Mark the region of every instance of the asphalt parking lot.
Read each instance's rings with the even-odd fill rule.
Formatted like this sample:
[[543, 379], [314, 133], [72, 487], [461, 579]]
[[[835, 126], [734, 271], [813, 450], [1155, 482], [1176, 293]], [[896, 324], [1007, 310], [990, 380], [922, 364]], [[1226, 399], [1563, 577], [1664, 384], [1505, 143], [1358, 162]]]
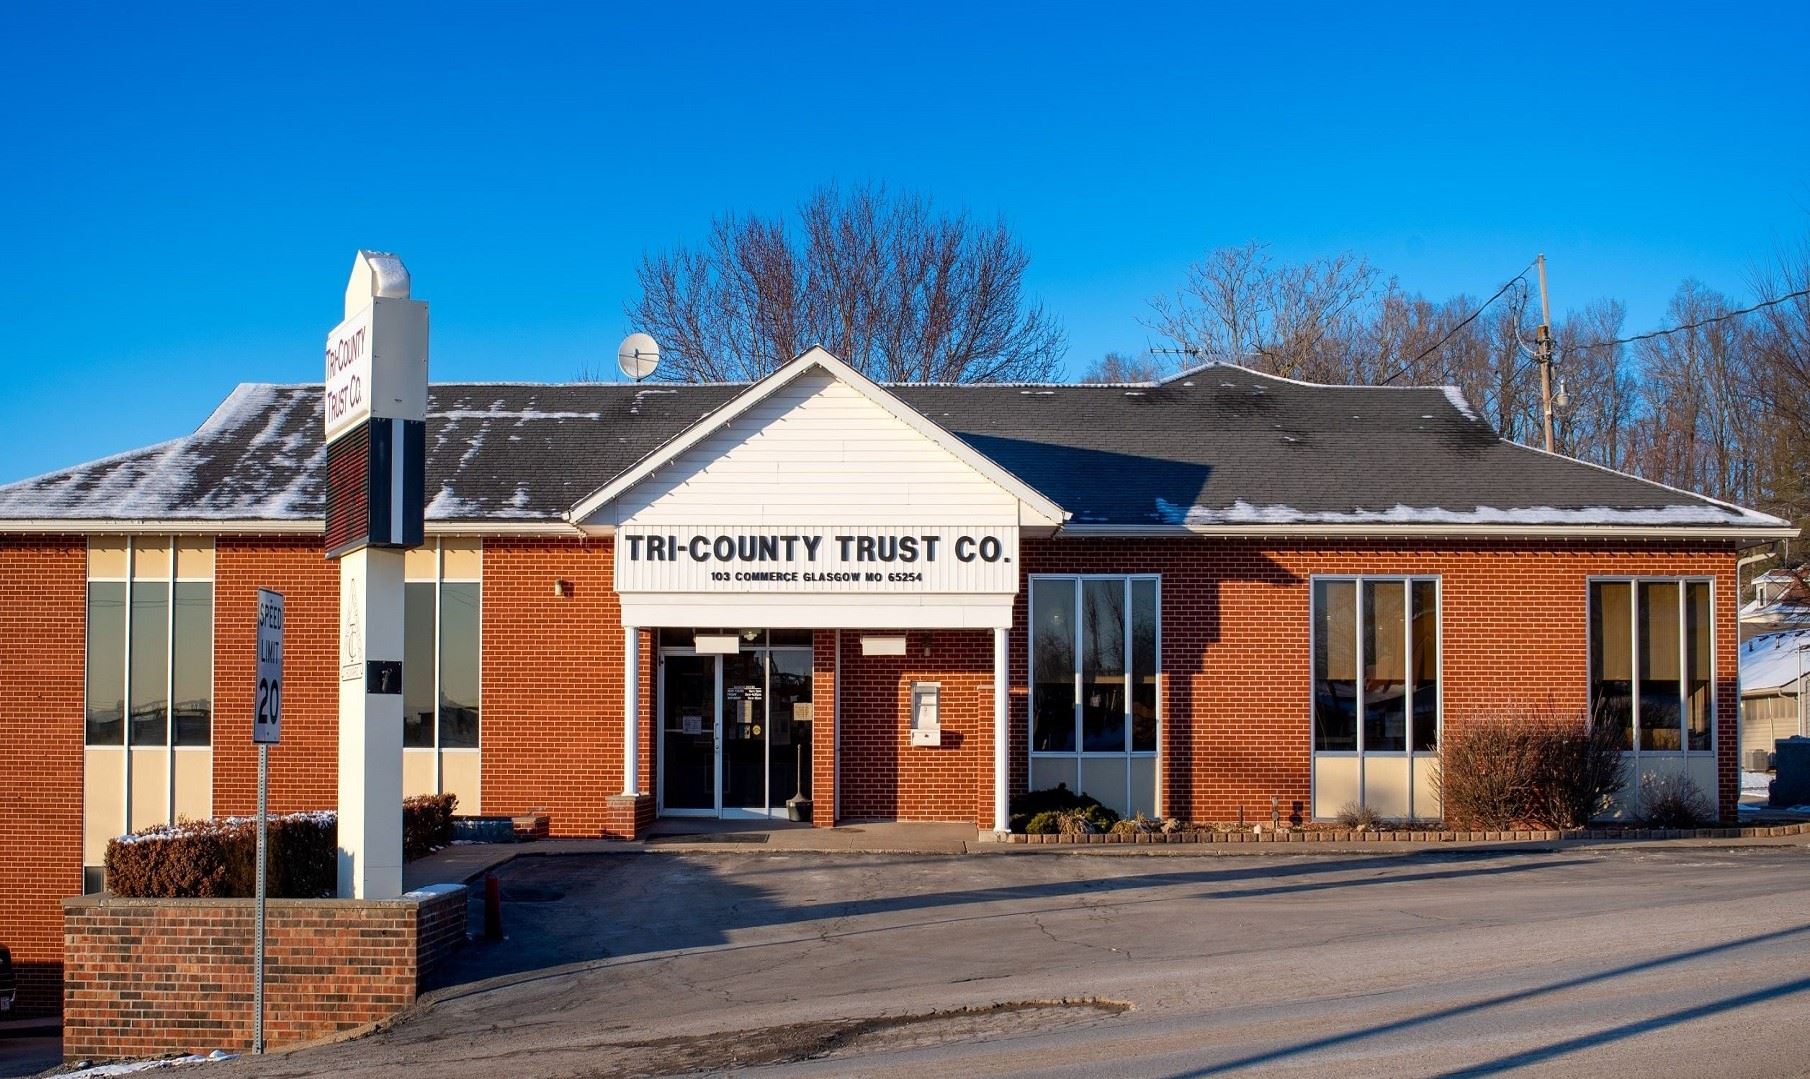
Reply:
[[801, 1075], [1493, 1075], [1804, 1075], [1803, 1023], [1810, 1001], [1810, 848], [1799, 846], [1410, 855], [1107, 857], [1076, 855], [640, 854], [521, 858], [504, 869], [506, 941], [467, 949], [441, 1002], [379, 1036], [293, 1054], [207, 1066], [205, 1075], [608, 1076], [730, 1070]]

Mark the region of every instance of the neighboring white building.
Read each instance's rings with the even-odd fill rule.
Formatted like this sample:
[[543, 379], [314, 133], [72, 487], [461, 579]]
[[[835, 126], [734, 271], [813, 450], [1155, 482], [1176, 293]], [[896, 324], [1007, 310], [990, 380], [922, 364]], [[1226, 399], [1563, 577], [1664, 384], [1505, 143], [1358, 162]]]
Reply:
[[1782, 569], [1772, 569], [1754, 578], [1751, 584], [1753, 596], [1739, 611], [1741, 637], [1745, 639], [1780, 630], [1810, 629], [1810, 592], [1795, 574]]
[[1807, 733], [1800, 704], [1800, 688], [1810, 668], [1810, 629], [1793, 629], [1759, 634], [1742, 642], [1740, 649], [1741, 716], [1740, 727], [1740, 757], [1743, 768], [1748, 767], [1750, 751], [1757, 749], [1772, 752], [1774, 740]]

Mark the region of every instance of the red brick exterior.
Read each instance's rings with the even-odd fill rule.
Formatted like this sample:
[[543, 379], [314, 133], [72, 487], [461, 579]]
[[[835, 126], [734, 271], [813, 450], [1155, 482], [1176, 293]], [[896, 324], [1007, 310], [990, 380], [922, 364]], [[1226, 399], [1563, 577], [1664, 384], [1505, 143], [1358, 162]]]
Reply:
[[[494, 537], [485, 540], [482, 627], [482, 797], [485, 814], [548, 814], [553, 836], [601, 836], [612, 823], [608, 801], [623, 792], [623, 637], [618, 600], [612, 586], [613, 541]], [[657, 663], [654, 632], [641, 632], [639, 790], [655, 791], [652, 714]], [[555, 594], [560, 581], [569, 584], [569, 595]]]
[[[1281, 797], [1285, 816], [1309, 805], [1311, 759], [1310, 578], [1317, 574], [1421, 574], [1441, 576], [1444, 726], [1447, 731], [1494, 710], [1529, 704], [1586, 712], [1588, 705], [1587, 578], [1639, 574], [1714, 577], [1719, 809], [1722, 819], [1732, 820], [1739, 787], [1737, 760], [1738, 595], [1733, 548], [1709, 545], [1394, 541], [1362, 543], [1154, 540], [1026, 541], [1020, 551], [1028, 573], [1161, 573], [1163, 812], [1203, 822], [1268, 816], [1271, 796]], [[1028, 748], [1026, 633], [1028, 589], [1020, 589], [1012, 649], [1012, 790], [1024, 789]]]
[[[252, 1045], [254, 905], [250, 900], [157, 900], [92, 897], [65, 902], [66, 1002], [64, 1012], [64, 1052], [66, 1060], [105, 1059], [222, 1050], [242, 1053]], [[272, 900], [267, 904], [265, 1045], [276, 1048], [320, 1038], [389, 1018], [413, 1002], [441, 962], [466, 939], [466, 889], [456, 886], [425, 900]]]
[[[861, 632], [843, 632], [840, 732], [841, 818], [847, 820], [875, 818], [920, 821], [969, 821], [988, 827], [992, 826], [992, 702], [993, 634], [991, 630], [933, 631], [906, 632], [907, 650], [904, 656], [862, 656]], [[940, 746], [910, 746], [910, 686], [918, 681], [939, 683]]]
[[217, 816], [254, 814], [256, 808], [257, 754], [251, 735], [256, 677], [256, 609], [258, 589], [269, 588], [285, 595], [284, 679], [282, 741], [270, 751], [270, 810], [274, 813], [330, 808], [337, 804], [339, 617], [339, 571], [336, 563], [325, 560], [319, 537], [224, 537], [217, 538], [215, 552], [214, 710], [212, 732], [214, 768], [214, 811]]
[[0, 806], [0, 940], [11, 952], [20, 983], [18, 1007], [21, 1014], [51, 1014], [59, 1006], [62, 959], [60, 898], [81, 893], [82, 865], [84, 654], [86, 607], [86, 540], [82, 537], [0, 537]]

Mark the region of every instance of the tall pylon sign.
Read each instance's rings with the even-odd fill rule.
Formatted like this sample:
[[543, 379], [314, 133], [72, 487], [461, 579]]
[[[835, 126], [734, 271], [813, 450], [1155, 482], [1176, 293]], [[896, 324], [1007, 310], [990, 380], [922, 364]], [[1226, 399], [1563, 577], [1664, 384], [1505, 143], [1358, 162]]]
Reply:
[[328, 335], [325, 352], [324, 417], [327, 452], [325, 541], [327, 556], [340, 564], [338, 806], [338, 896], [381, 900], [402, 894], [402, 761], [404, 622], [404, 552], [423, 541], [428, 338], [427, 304], [410, 298], [410, 277], [401, 260], [393, 254], [359, 251], [346, 289], [343, 321]]

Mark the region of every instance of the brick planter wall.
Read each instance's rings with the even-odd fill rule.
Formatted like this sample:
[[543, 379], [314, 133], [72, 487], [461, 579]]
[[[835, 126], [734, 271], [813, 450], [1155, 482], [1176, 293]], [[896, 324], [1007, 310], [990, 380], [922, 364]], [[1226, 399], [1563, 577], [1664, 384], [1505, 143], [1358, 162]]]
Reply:
[[[64, 1055], [69, 1060], [139, 1057], [174, 1053], [248, 1050], [252, 1040], [254, 901], [245, 899], [130, 899], [94, 896], [64, 900]], [[394, 900], [269, 900], [267, 910], [265, 1044], [273, 1048], [316, 1039], [388, 1018], [410, 1005], [466, 934], [466, 888], [441, 885]]]

